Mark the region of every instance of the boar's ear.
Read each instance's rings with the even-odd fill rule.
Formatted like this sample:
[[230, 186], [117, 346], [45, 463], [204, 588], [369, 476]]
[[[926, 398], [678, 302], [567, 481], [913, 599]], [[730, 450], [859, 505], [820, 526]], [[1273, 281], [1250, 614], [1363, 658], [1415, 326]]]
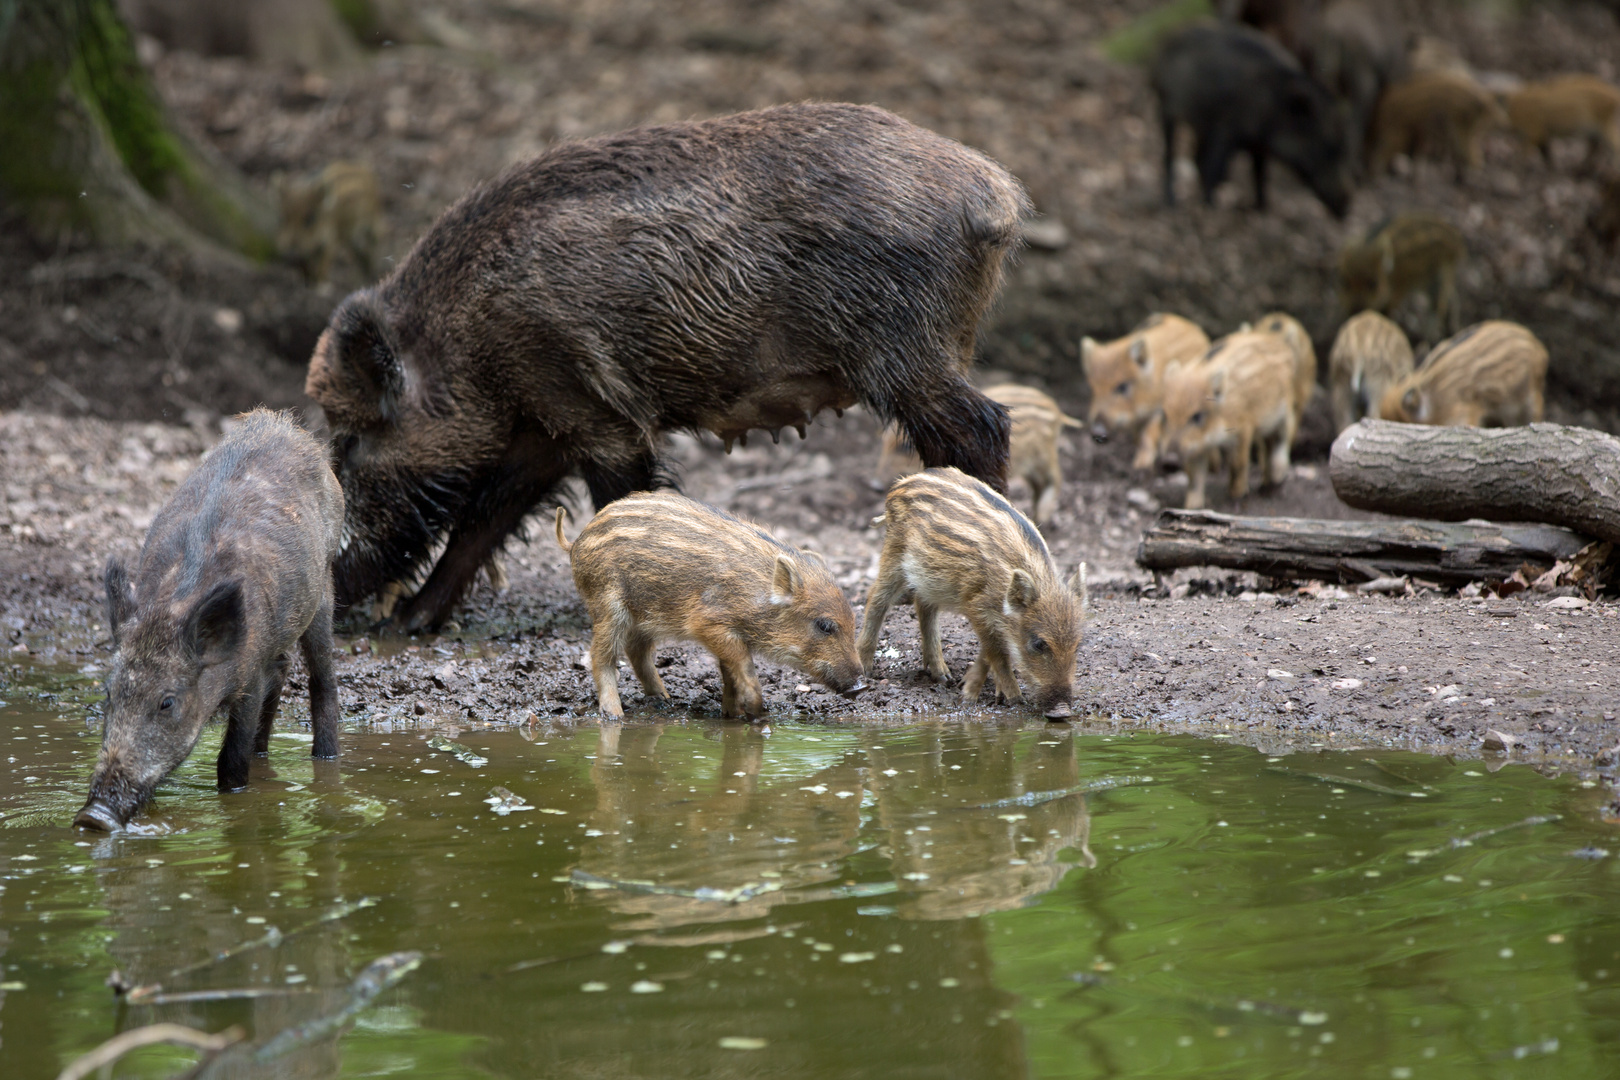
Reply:
[[1132, 342], [1129, 348], [1129, 358], [1140, 368], [1146, 370], [1149, 366], [1149, 356], [1145, 340], [1138, 338]]
[[1087, 581], [1087, 564], [1083, 561], [1078, 564], [1076, 570], [1069, 583], [1071, 590], [1080, 601], [1082, 613], [1089, 614], [1089, 595]]
[[1082, 373], [1089, 374], [1091, 362], [1097, 347], [1097, 342], [1089, 336], [1083, 336], [1080, 343], [1080, 354]]
[[1012, 574], [1005, 599], [1005, 607], [1008, 612], [1021, 611], [1026, 609], [1036, 601], [1038, 595], [1034, 580], [1028, 572], [1022, 569], [1015, 569]]
[[369, 289], [351, 294], [336, 310], [313, 355], [306, 383], [306, 393], [330, 412], [362, 421], [391, 422], [397, 418], [399, 403], [406, 389], [406, 373], [381, 304]]
[[1225, 368], [1216, 368], [1210, 375], [1209, 383], [1211, 400], [1218, 403], [1224, 398]]
[[1421, 395], [1418, 389], [1412, 388], [1405, 393], [1401, 400], [1401, 407], [1407, 420], [1421, 420], [1420, 412], [1422, 404]]
[[784, 553], [779, 553], [776, 558], [773, 570], [772, 595], [772, 602], [779, 604], [790, 603], [803, 587], [802, 574], [790, 556]]
[[116, 556], [110, 556], [105, 568], [104, 580], [107, 596], [107, 617], [115, 649], [120, 645], [120, 627], [135, 616], [136, 606], [134, 589], [125, 566]]
[[244, 633], [245, 616], [241, 581], [235, 580], [214, 585], [193, 608], [187, 620], [183, 635], [183, 642], [191, 658], [205, 666], [218, 662], [235, 648]]

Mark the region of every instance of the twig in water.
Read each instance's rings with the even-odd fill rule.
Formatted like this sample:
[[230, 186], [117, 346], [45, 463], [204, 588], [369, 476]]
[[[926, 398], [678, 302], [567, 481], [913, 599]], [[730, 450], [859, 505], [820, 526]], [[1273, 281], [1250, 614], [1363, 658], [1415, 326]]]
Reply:
[[240, 1041], [245, 1034], [240, 1027], [233, 1026], [213, 1035], [174, 1023], [159, 1023], [124, 1032], [74, 1060], [59, 1074], [57, 1080], [81, 1080], [96, 1070], [107, 1069], [125, 1054], [141, 1047], [163, 1043], [186, 1046], [201, 1050], [207, 1054], [215, 1054]]

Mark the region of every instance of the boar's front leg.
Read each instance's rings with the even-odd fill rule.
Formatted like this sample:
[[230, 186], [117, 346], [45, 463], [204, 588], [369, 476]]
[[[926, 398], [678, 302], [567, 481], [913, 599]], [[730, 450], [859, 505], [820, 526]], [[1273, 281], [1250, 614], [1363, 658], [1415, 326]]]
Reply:
[[268, 677], [267, 687], [261, 707], [258, 725], [253, 744], [253, 751], [256, 755], [267, 754], [269, 746], [268, 742], [290, 664], [290, 654], [283, 654], [273, 662]]
[[1004, 407], [984, 396], [965, 380], [955, 376], [948, 390], [931, 398], [908, 398], [893, 403], [895, 418], [927, 468], [954, 467], [981, 480], [1005, 495], [1010, 433], [1010, 421]]
[[217, 787], [222, 792], [239, 790], [247, 785], [255, 736], [264, 707], [266, 686], [262, 681], [251, 685], [235, 696], [229, 701], [227, 726], [216, 765]]
[[752, 658], [746, 646], [734, 640], [727, 640], [712, 648], [722, 675], [722, 717], [727, 719], [740, 717], [755, 718], [763, 714], [763, 697]]
[[982, 642], [979, 654], [965, 674], [962, 691], [964, 704], [970, 705], [976, 703], [981, 693], [990, 669], [988, 654], [988, 646]]
[[312, 756], [322, 758], [335, 758], [339, 756], [338, 731], [342, 709], [332, 660], [333, 648], [330, 600], [320, 606], [315, 617], [300, 639], [300, 644], [309, 686], [311, 723], [313, 735]]

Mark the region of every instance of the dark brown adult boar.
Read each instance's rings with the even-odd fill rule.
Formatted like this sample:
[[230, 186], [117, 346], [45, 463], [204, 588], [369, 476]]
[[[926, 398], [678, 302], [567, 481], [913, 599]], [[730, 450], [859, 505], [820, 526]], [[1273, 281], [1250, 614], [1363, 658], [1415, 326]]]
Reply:
[[1086, 609], [1084, 564], [1069, 583], [1062, 580], [1047, 545], [1034, 525], [988, 486], [954, 469], [932, 469], [903, 478], [890, 487], [885, 506], [886, 534], [876, 579], [868, 597], [858, 648], [862, 665], [871, 673], [883, 622], [891, 606], [909, 596], [915, 602], [924, 668], [937, 683], [948, 680], [937, 619], [941, 610], [964, 614], [980, 641], [981, 651], [963, 679], [963, 699], [970, 704], [977, 700], [988, 676], [993, 674], [998, 698], [1017, 702], [1022, 696], [1016, 672], [1021, 672], [1033, 683], [1035, 703], [1049, 719], [1072, 716], [1075, 669]]
[[671, 430], [712, 431], [729, 445], [754, 429], [804, 428], [820, 410], [863, 403], [885, 421], [897, 421], [928, 465], [952, 465], [1004, 488], [1008, 438], [1007, 412], [974, 389], [967, 376], [977, 324], [991, 303], [1029, 202], [1017, 181], [989, 158], [874, 107], [799, 103], [705, 121], [654, 126], [561, 145], [484, 185], [447, 210], [390, 277], [340, 304], [312, 359], [306, 389], [327, 411], [349, 512], [336, 573], [338, 604], [347, 605], [409, 575], [443, 536], [448, 544], [420, 590], [394, 616], [408, 630], [444, 621], [478, 570], [533, 508], [552, 500], [565, 477], [580, 476], [597, 508], [629, 493], [662, 485], [661, 436]]
[[593, 622], [591, 663], [602, 715], [616, 718], [624, 715], [617, 689], [617, 661], [624, 655], [650, 698], [669, 698], [654, 661], [657, 644], [679, 639], [699, 643], [715, 656], [721, 674], [723, 716], [759, 717], [764, 711], [763, 697], [752, 656], [755, 652], [794, 668], [840, 692], [856, 688], [863, 670], [854, 650], [855, 620], [850, 604], [821, 559], [786, 545], [758, 526], [673, 492], [643, 492], [624, 497], [596, 514], [570, 545], [563, 531], [565, 511], [558, 507], [555, 524], [558, 543], [570, 554], [573, 577]]
[[103, 740], [87, 801], [74, 820], [76, 825], [111, 830], [128, 824], [163, 778], [189, 756], [210, 717], [225, 707], [230, 716], [217, 764], [218, 788], [227, 792], [247, 785], [251, 755], [265, 752], [294, 645], [300, 646], [308, 674], [314, 757], [337, 757], [340, 705], [332, 664], [332, 568], [343, 518], [343, 497], [322, 445], [284, 414], [260, 410], [246, 414], [182, 484], [151, 524], [133, 577], [115, 556], [106, 567], [107, 614], [116, 650], [109, 678]]

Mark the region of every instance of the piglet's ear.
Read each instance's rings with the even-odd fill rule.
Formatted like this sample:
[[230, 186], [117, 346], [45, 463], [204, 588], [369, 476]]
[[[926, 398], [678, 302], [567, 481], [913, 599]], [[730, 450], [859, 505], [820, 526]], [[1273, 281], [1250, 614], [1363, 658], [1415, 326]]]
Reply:
[[773, 570], [772, 603], [788, 603], [803, 589], [802, 573], [787, 554], [777, 554]]
[[1018, 569], [1012, 573], [1005, 599], [1006, 608], [1012, 611], [1023, 611], [1037, 600], [1037, 589], [1032, 577], [1026, 570]]
[[193, 608], [187, 620], [183, 635], [183, 641], [192, 659], [205, 666], [218, 663], [235, 650], [245, 633], [245, 612], [241, 581], [233, 580], [214, 585]]
[[370, 289], [351, 294], [336, 310], [316, 346], [306, 380], [305, 392], [331, 414], [360, 423], [390, 422], [396, 419], [407, 387], [407, 374], [381, 303]]
[[1139, 369], [1146, 370], [1150, 365], [1149, 356], [1145, 340], [1139, 338], [1132, 342], [1129, 348], [1129, 356]]
[[1089, 374], [1092, 358], [1097, 347], [1097, 342], [1089, 336], [1081, 338], [1080, 347], [1082, 374]]
[[1421, 413], [1421, 396], [1418, 390], [1414, 388], [1407, 391], [1401, 399], [1401, 406], [1407, 420], [1423, 420]]
[[107, 594], [106, 613], [115, 649], [119, 646], [121, 626], [135, 617], [136, 605], [134, 589], [125, 566], [116, 556], [110, 556], [104, 572], [104, 582]]

